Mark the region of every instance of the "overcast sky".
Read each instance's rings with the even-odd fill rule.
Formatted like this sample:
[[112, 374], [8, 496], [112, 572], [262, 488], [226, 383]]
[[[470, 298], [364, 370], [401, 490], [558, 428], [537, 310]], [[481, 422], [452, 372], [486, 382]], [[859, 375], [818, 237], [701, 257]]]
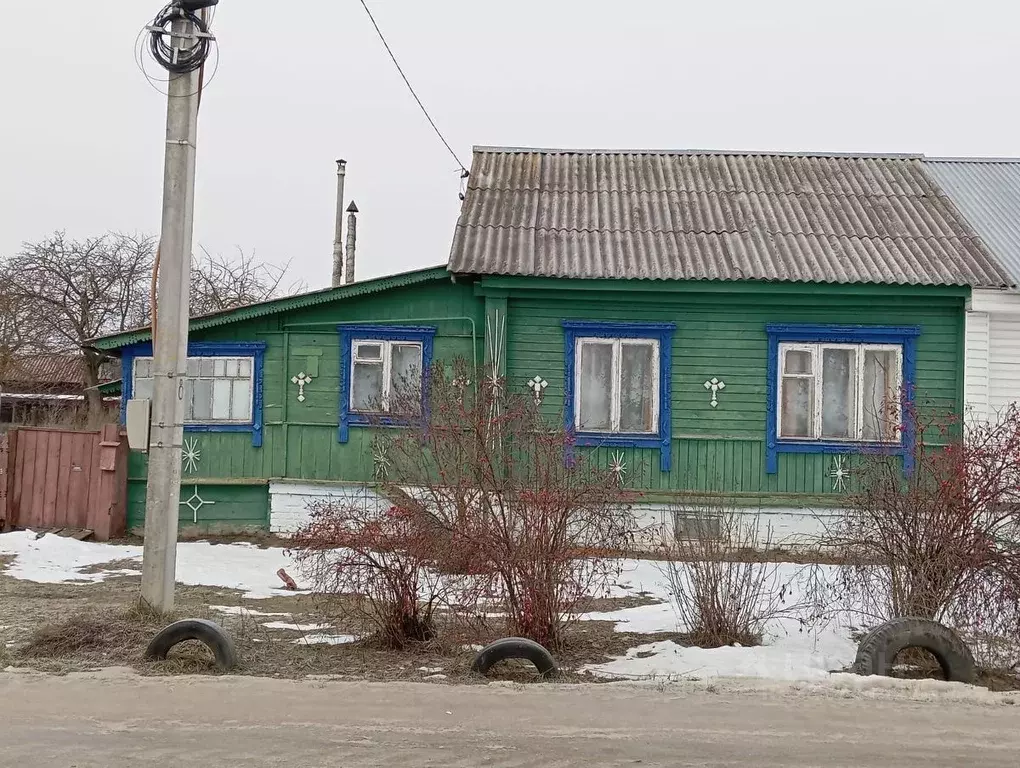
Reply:
[[[473, 144], [552, 147], [667, 148], [916, 152], [932, 155], [1020, 155], [1018, 90], [1020, 3], [952, 0], [513, 0], [367, 0], [392, 47], [429, 110], [466, 165]], [[294, 276], [314, 288], [329, 282], [335, 196], [335, 157], [348, 159], [347, 195], [360, 205], [357, 279], [445, 263], [459, 206], [457, 164], [433, 134], [378, 41], [359, 0], [221, 0], [214, 23], [220, 43], [220, 67], [204, 96], [199, 131], [196, 242], [221, 253], [239, 247], [273, 263], [291, 262]], [[78, 238], [111, 230], [157, 233], [160, 219], [165, 99], [147, 83], [132, 58], [137, 34], [159, 9], [163, 0], [5, 0], [0, 54], [4, 99], [0, 115], [0, 251], [8, 253], [59, 228]]]

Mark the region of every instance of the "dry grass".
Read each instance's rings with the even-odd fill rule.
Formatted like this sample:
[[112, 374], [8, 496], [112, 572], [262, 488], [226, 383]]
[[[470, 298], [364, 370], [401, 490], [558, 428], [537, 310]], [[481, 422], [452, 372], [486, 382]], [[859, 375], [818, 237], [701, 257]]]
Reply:
[[[146, 675], [218, 674], [211, 653], [197, 642], [178, 645], [164, 662], [145, 661], [144, 650], [155, 633], [172, 620], [183, 618], [208, 618], [222, 625], [233, 637], [240, 661], [236, 674], [286, 678], [322, 676], [353, 680], [481, 683], [495, 679], [525, 682], [541, 680], [532, 667], [509, 662], [497, 666], [485, 679], [469, 671], [476, 651], [469, 649], [507, 635], [501, 619], [490, 619], [476, 626], [466, 626], [449, 615], [442, 618], [442, 641], [414, 645], [402, 651], [387, 650], [368, 637], [356, 643], [337, 645], [295, 643], [305, 635], [321, 633], [267, 628], [266, 623], [283, 622], [296, 625], [331, 624], [322, 634], [359, 634], [358, 628], [339, 625], [323, 611], [327, 604], [305, 595], [283, 595], [261, 600], [246, 600], [235, 590], [177, 585], [177, 609], [172, 617], [158, 617], [137, 607], [139, 577], [122, 575], [98, 583], [44, 584], [16, 580], [0, 573], [0, 627], [0, 665], [26, 666], [57, 674], [111, 666], [129, 666]], [[585, 621], [570, 628], [563, 651], [556, 657], [564, 671], [561, 682], [594, 679], [572, 671], [583, 665], [605, 661], [631, 647], [665, 637], [616, 633], [612, 622]], [[651, 598], [637, 598], [589, 600], [584, 610], [611, 610], [652, 603]], [[210, 609], [211, 605], [234, 607], [240, 614], [226, 614]]]

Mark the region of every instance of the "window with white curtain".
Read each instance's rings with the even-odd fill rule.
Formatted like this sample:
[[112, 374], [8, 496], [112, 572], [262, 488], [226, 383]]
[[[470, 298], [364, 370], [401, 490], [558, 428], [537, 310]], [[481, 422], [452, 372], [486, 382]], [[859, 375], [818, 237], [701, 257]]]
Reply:
[[899, 442], [900, 406], [902, 379], [902, 349], [901, 345], [781, 343], [779, 347], [779, 395], [777, 407], [777, 435], [783, 439], [885, 443]]
[[659, 431], [659, 341], [655, 339], [631, 338], [582, 338], [575, 340], [575, 370], [576, 382], [575, 427], [579, 432], [621, 434], [651, 434]]
[[[184, 382], [185, 424], [247, 424], [253, 421], [254, 367], [254, 357], [238, 357], [188, 357]], [[153, 390], [153, 362], [151, 357], [138, 357], [134, 359], [133, 382], [133, 398], [151, 399]]]
[[350, 400], [350, 410], [355, 413], [369, 414], [376, 413], [406, 413], [416, 412], [420, 409], [422, 362], [422, 344], [410, 341], [358, 339], [352, 342]]

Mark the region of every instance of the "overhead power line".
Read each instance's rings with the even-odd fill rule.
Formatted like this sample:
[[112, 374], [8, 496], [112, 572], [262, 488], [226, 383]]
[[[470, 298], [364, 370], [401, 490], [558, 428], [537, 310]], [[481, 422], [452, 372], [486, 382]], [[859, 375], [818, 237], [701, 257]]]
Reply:
[[412, 86], [396, 58], [365, 0], [360, 0], [361, 4], [368, 16], [374, 28], [397, 70], [418, 105], [438, 137], [459, 166], [462, 172], [467, 173], [466, 168], [438, 127]]

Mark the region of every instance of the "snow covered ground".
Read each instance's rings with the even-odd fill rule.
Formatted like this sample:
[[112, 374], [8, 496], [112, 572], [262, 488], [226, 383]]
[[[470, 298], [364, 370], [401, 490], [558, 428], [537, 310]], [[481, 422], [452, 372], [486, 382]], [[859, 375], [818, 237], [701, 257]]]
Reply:
[[[786, 680], [816, 680], [848, 666], [856, 656], [856, 645], [850, 638], [850, 629], [831, 618], [806, 625], [803, 620], [809, 613], [809, 571], [802, 565], [779, 564], [774, 575], [776, 585], [787, 585], [784, 604], [790, 607], [790, 614], [774, 620], [766, 628], [765, 644], [757, 647], [726, 647], [711, 649], [682, 646], [668, 640], [650, 643], [630, 649], [626, 655], [607, 663], [586, 667], [592, 673], [617, 677], [662, 679], [724, 677], [755, 677]], [[646, 634], [685, 631], [668, 599], [669, 588], [659, 562], [639, 560], [621, 562], [621, 573], [611, 591], [613, 597], [646, 595], [664, 602], [609, 612], [584, 614], [583, 619], [615, 621], [617, 631]], [[826, 566], [818, 566], [813, 575], [824, 579], [830, 575]]]
[[[36, 534], [28, 531], [19, 531], [0, 535], [0, 556], [14, 556], [16, 561], [5, 569], [7, 576], [42, 583], [62, 583], [78, 581], [98, 582], [117, 575], [136, 575], [141, 573], [142, 547], [79, 541], [50, 534], [37, 539]], [[297, 571], [295, 563], [279, 548], [260, 548], [248, 543], [226, 544], [211, 544], [207, 542], [180, 542], [178, 546], [176, 577], [178, 582], [186, 585], [218, 587], [241, 590], [248, 599], [258, 599], [303, 593], [284, 590], [276, 571], [283, 567], [293, 574]], [[111, 562], [127, 560], [137, 561], [137, 569], [116, 568], [96, 573], [82, 573], [83, 569]]]
[[[766, 644], [758, 647], [690, 648], [667, 641], [652, 642], [631, 649], [625, 656], [587, 668], [595, 674], [636, 679], [664, 679], [734, 677], [751, 677], [790, 680], [818, 680], [852, 662], [857, 648], [849, 638], [849, 629], [831, 621], [814, 626], [804, 625], [796, 614], [773, 621], [767, 628]], [[14, 578], [45, 583], [95, 582], [119, 575], [140, 573], [142, 547], [76, 541], [50, 534], [38, 539], [33, 532], [23, 531], [0, 535], [0, 556], [14, 557], [5, 574]], [[178, 545], [177, 581], [183, 584], [239, 589], [246, 598], [256, 599], [297, 593], [284, 591], [276, 572], [282, 566], [301, 583], [299, 567], [278, 548], [262, 548], [249, 544], [212, 544], [205, 542], [183, 542]], [[610, 592], [610, 597], [645, 596], [662, 601], [656, 604], [607, 612], [585, 614], [582, 619], [616, 622], [616, 631], [644, 634], [683, 631], [668, 600], [668, 589], [659, 563], [643, 560], [621, 561], [621, 572]], [[784, 564], [779, 567], [778, 580], [790, 586], [786, 601], [791, 606], [805, 602], [808, 587], [803, 566]], [[295, 642], [336, 643], [353, 642], [349, 635], [314, 634]], [[81, 570], [116, 562], [109, 570], [85, 573]], [[222, 606], [225, 613], [243, 609]], [[301, 626], [301, 630], [326, 629]], [[251, 615], [272, 615], [251, 611]], [[132, 561], [126, 569], [123, 561]]]

